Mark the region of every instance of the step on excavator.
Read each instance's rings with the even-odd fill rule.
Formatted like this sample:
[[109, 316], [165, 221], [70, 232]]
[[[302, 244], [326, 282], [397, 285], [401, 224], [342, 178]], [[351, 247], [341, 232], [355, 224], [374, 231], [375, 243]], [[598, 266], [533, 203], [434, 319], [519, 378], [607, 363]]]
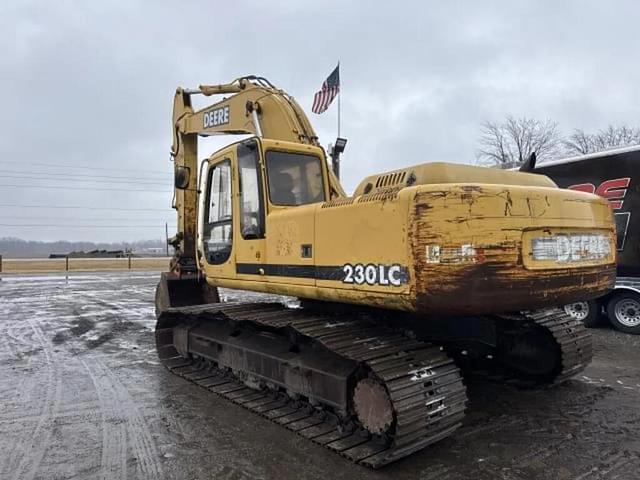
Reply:
[[[176, 252], [156, 291], [157, 353], [167, 369], [356, 463], [378, 469], [451, 435], [461, 425], [467, 402], [463, 373], [532, 388], [560, 383], [584, 369], [592, 357], [592, 340], [582, 325], [556, 306], [601, 297], [615, 282], [615, 228], [608, 200], [587, 193], [560, 189], [547, 176], [448, 163], [425, 163], [365, 177], [350, 197], [345, 194], [306, 115], [294, 99], [262, 77], [248, 76], [229, 83], [176, 90], [173, 111], [173, 158], [178, 232], [171, 240]], [[218, 151], [198, 165], [198, 136], [244, 134], [243, 139]], [[220, 302], [219, 287], [283, 296], [297, 302]], [[193, 96], [224, 96], [203, 109], [193, 109]]]

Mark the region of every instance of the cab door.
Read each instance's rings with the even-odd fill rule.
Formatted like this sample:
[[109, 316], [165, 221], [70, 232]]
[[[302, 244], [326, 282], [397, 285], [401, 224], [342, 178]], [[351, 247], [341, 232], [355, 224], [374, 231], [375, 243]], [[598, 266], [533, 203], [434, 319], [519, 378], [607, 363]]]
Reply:
[[260, 160], [260, 150], [258, 142], [253, 138], [236, 145], [238, 181], [237, 209], [238, 213], [238, 237], [236, 243], [236, 272], [238, 280], [265, 281], [266, 245], [265, 210], [263, 170]]
[[205, 270], [206, 276], [214, 280], [218, 278], [235, 278], [234, 245], [233, 232], [234, 228], [233, 199], [233, 168], [235, 159], [231, 152], [224, 152], [220, 156], [210, 160], [208, 169], [203, 211], [201, 219], [202, 225], [200, 232], [201, 238], [200, 249]]

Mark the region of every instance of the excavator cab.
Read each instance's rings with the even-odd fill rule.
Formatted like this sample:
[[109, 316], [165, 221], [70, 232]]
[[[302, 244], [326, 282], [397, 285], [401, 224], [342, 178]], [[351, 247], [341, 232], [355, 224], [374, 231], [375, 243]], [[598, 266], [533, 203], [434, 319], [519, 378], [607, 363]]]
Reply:
[[[323, 149], [315, 146], [263, 139], [255, 137], [231, 145], [217, 152], [203, 162], [201, 176], [198, 230], [198, 265], [208, 278], [229, 280], [268, 275], [267, 259], [269, 255], [266, 237], [282, 237], [287, 228], [294, 228], [291, 221], [281, 221], [277, 213], [323, 202], [329, 197], [328, 167]], [[281, 256], [292, 247], [281, 240], [277, 245], [277, 255]], [[313, 243], [313, 220], [308, 223], [309, 245]], [[311, 263], [311, 251], [306, 254]]]

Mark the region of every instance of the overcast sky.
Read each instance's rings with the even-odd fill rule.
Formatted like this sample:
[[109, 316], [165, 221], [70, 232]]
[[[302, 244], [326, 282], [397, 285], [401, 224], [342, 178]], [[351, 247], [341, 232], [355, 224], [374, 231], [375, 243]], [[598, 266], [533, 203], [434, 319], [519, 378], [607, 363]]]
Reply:
[[[294, 96], [307, 111], [324, 145], [336, 138], [336, 103], [320, 116], [310, 113], [313, 94], [340, 60], [342, 87], [342, 133], [349, 141], [343, 160], [343, 184], [349, 193], [366, 174], [433, 160], [474, 163], [481, 123], [486, 120], [499, 121], [509, 114], [556, 120], [565, 134], [576, 128], [596, 130], [610, 123], [639, 126], [640, 92], [640, 37], [637, 33], [640, 5], [634, 1], [401, 2], [211, 1], [4, 1], [0, 6], [0, 84], [3, 93], [0, 141], [0, 235], [36, 240], [56, 239], [110, 241], [161, 238], [165, 221], [176, 224], [171, 206], [171, 164], [169, 160], [172, 97], [176, 86], [194, 87], [201, 83], [223, 83], [245, 74], [261, 74]], [[201, 158], [221, 145], [220, 139], [203, 141]], [[130, 184], [109, 177], [131, 175]], [[88, 174], [101, 182], [86, 182]], [[6, 205], [46, 205], [32, 208]], [[133, 228], [114, 228], [119, 225], [137, 225]], [[43, 225], [70, 225], [63, 229]]]

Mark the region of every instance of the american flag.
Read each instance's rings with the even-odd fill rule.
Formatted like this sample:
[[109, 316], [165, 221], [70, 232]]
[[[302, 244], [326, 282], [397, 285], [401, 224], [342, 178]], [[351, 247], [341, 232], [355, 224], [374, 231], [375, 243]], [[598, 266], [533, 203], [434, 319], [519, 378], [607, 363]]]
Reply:
[[339, 63], [338, 65], [325, 81], [324, 81], [320, 91], [315, 94], [312, 109], [312, 113], [320, 114], [324, 112], [329, 106], [335, 97], [338, 95], [340, 87], [339, 68]]

